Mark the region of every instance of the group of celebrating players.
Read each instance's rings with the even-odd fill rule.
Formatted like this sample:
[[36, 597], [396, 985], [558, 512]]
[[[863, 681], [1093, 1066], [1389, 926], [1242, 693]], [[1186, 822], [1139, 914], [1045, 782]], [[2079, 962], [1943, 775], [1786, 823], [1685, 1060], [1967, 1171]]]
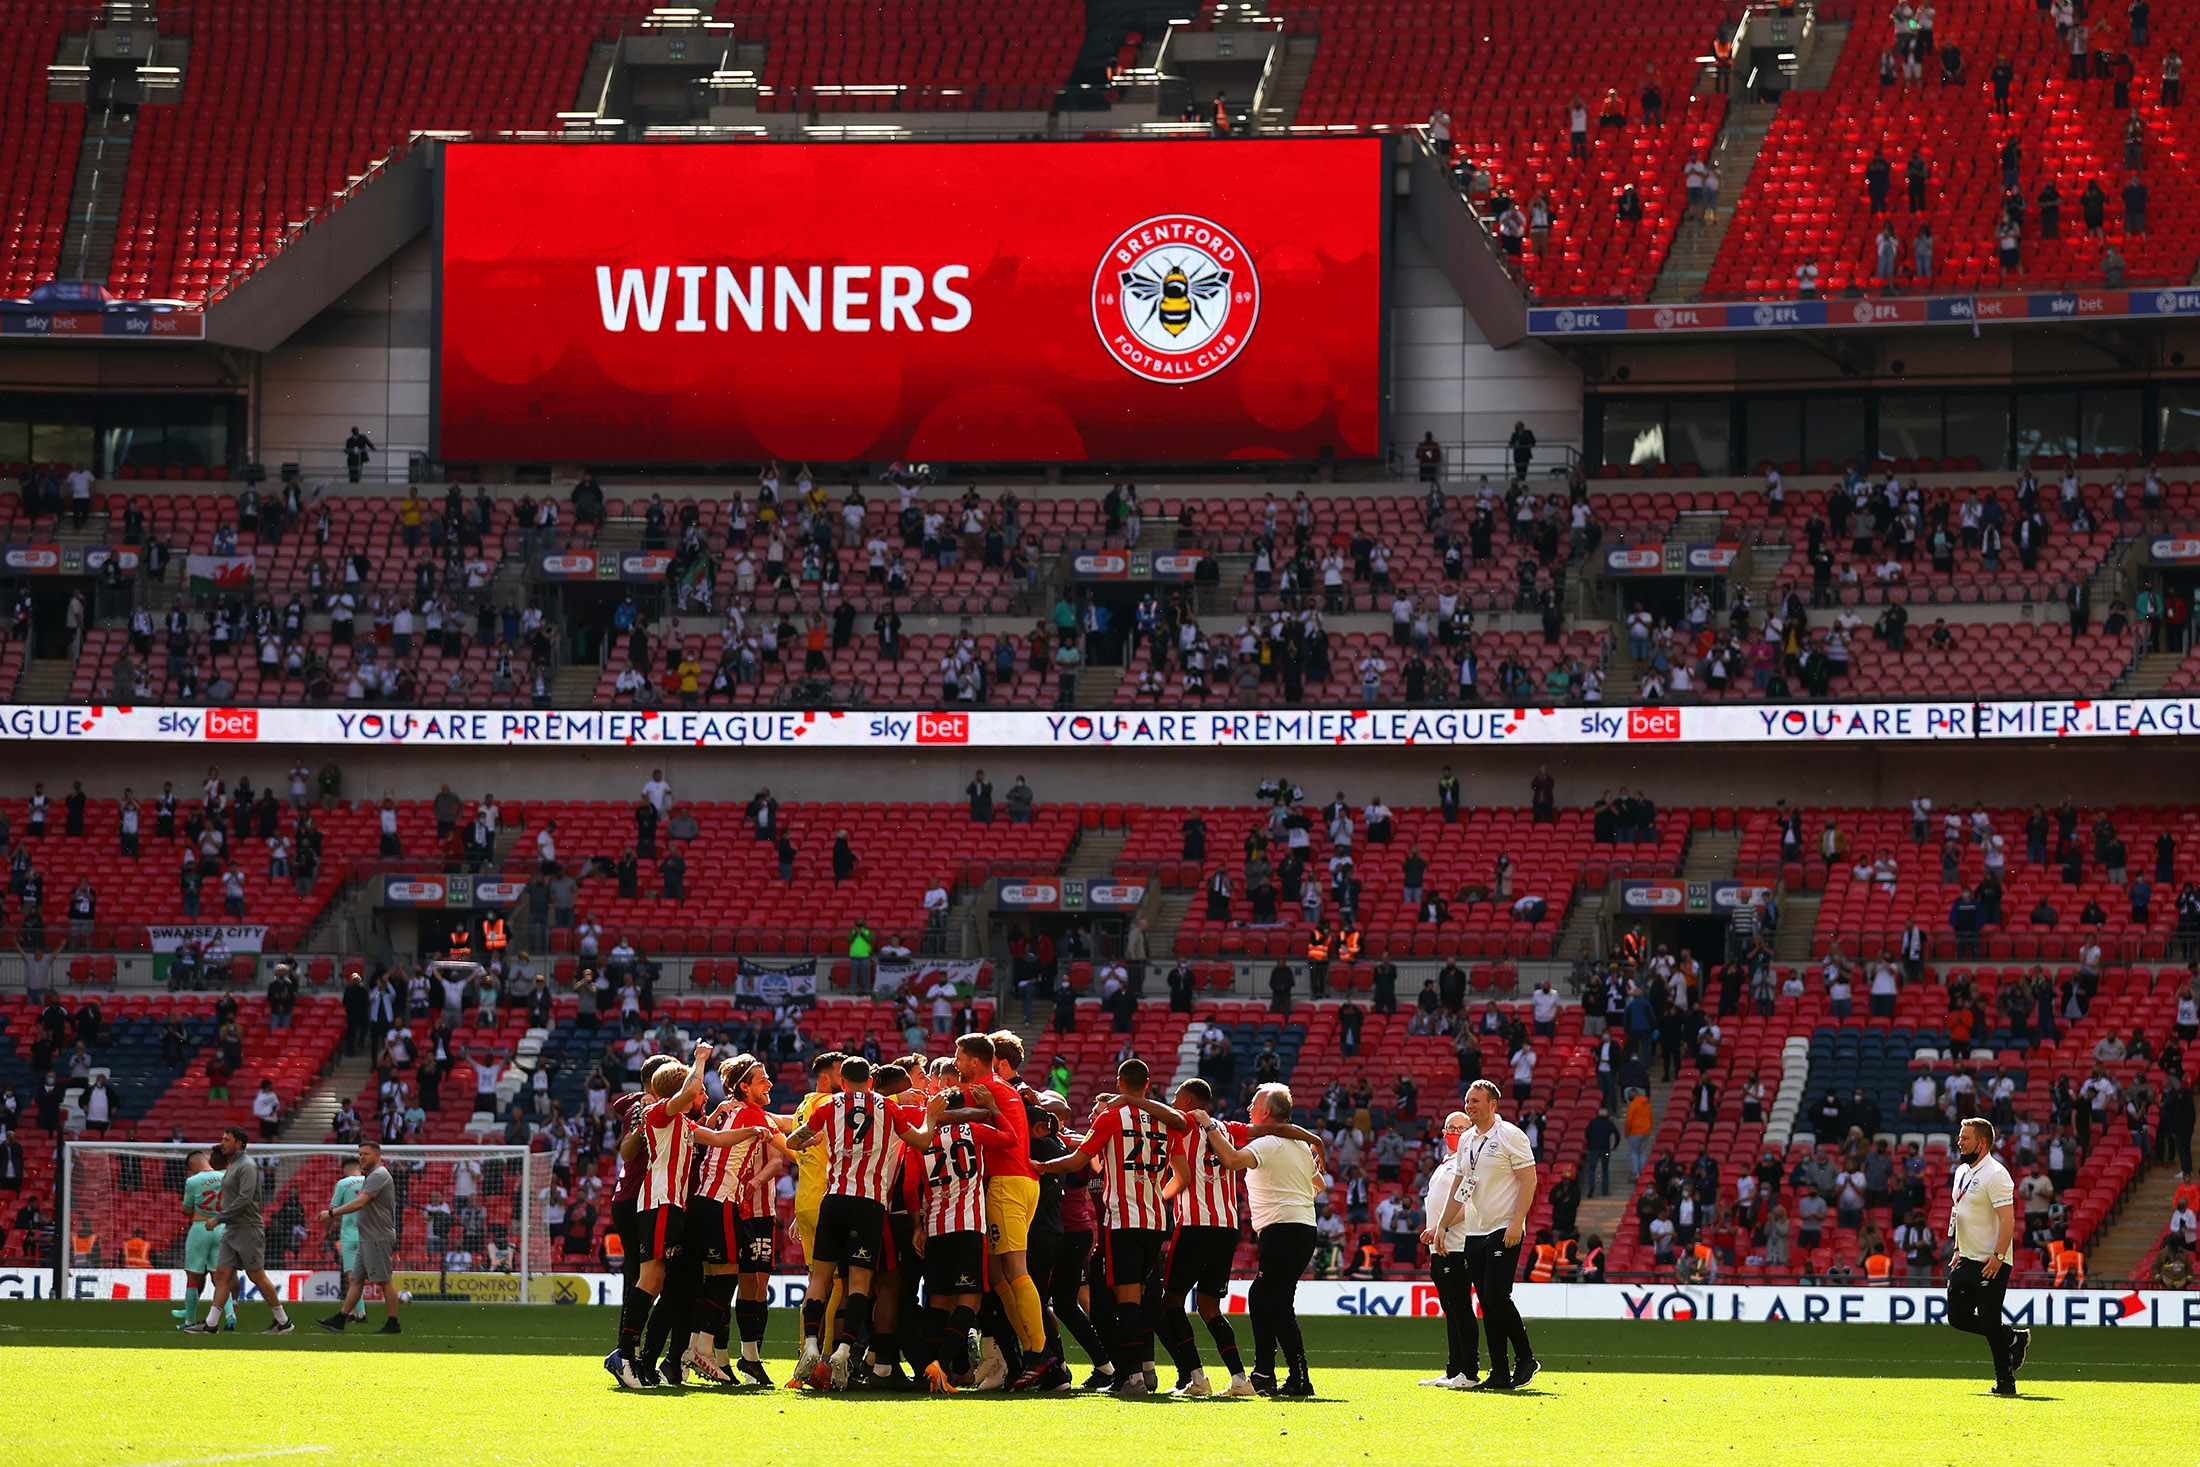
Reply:
[[[1072, 1389], [1061, 1337], [1071, 1335], [1096, 1364], [1084, 1387], [1133, 1397], [1158, 1391], [1156, 1336], [1177, 1368], [1177, 1396], [1314, 1395], [1290, 1294], [1312, 1241], [1321, 1138], [1292, 1123], [1289, 1091], [1273, 1085], [1255, 1096], [1252, 1125], [1216, 1120], [1207, 1082], [1188, 1079], [1166, 1105], [1148, 1096], [1148, 1067], [1133, 1058], [1119, 1066], [1117, 1092], [1099, 1098], [1081, 1135], [1062, 1096], [1021, 1084], [1022, 1041], [1009, 1032], [962, 1035], [951, 1057], [910, 1056], [875, 1066], [860, 1056], [823, 1053], [812, 1059], [813, 1090], [790, 1115], [769, 1112], [769, 1068], [748, 1053], [718, 1063], [724, 1103], [707, 1110], [708, 1044], [687, 1065], [661, 1055], [644, 1068], [641, 1088], [611, 1106], [623, 1136], [612, 1212], [628, 1261], [617, 1345], [604, 1367], [628, 1390], [690, 1381], [772, 1386], [762, 1358], [777, 1223], [776, 1180], [787, 1166], [796, 1169], [794, 1228], [809, 1270], [799, 1354], [788, 1388], [957, 1391]], [[1253, 1298], [1254, 1368], [1247, 1370], [1224, 1306], [1240, 1235], [1238, 1175], [1261, 1169], [1252, 1207], [1266, 1270], [1273, 1238], [1281, 1285]], [[1185, 1304], [1194, 1295], [1228, 1378], [1210, 1385]]]

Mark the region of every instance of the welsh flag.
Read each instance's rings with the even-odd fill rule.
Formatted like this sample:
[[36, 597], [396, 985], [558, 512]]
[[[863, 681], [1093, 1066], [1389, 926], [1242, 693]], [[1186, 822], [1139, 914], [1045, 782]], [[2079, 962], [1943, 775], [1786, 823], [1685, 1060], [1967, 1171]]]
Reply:
[[189, 589], [195, 593], [215, 593], [251, 590], [255, 574], [255, 556], [251, 554], [219, 555], [192, 554], [187, 557], [186, 569]]

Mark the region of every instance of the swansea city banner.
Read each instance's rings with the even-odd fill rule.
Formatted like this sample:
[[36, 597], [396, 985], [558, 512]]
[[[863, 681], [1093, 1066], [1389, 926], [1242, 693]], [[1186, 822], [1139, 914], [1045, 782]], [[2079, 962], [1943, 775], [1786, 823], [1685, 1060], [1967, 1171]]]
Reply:
[[149, 949], [156, 954], [175, 954], [188, 942], [196, 942], [203, 948], [217, 939], [233, 953], [257, 953], [262, 951], [268, 927], [257, 924], [216, 924], [151, 925], [146, 929]]
[[817, 983], [815, 959], [789, 964], [766, 964], [744, 958], [740, 960], [736, 989], [737, 996], [772, 1004], [809, 1001], [815, 998]]

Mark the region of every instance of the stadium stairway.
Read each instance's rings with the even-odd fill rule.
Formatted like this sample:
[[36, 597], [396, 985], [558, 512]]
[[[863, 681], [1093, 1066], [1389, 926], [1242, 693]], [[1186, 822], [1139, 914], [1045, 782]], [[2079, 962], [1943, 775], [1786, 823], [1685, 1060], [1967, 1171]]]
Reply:
[[2165, 1166], [2156, 1168], [2132, 1187], [2119, 1204], [2119, 1216], [2094, 1236], [2087, 1253], [2086, 1269], [2089, 1282], [2098, 1287], [2140, 1280], [2140, 1274], [2161, 1240], [2172, 1208], [2172, 1196], [2181, 1183], [2174, 1172]]
[[1779, 926], [1774, 945], [1775, 963], [1798, 966], [1811, 962], [1813, 940], [1823, 893], [1791, 888], [1782, 892], [1779, 899]]
[[1114, 874], [1117, 861], [1129, 837], [1129, 831], [1121, 826], [1113, 829], [1086, 829], [1081, 831], [1076, 845], [1062, 866], [1060, 874], [1066, 878], [1104, 881]]
[[341, 1058], [293, 1108], [283, 1127], [281, 1139], [286, 1144], [321, 1144], [332, 1131], [334, 1114], [345, 1100], [359, 1095], [368, 1085], [374, 1074], [372, 1055], [362, 1054]]
[[1794, 91], [1824, 91], [1828, 86], [1842, 54], [1851, 28], [1850, 21], [1821, 20], [1815, 25], [1811, 55], [1799, 71]]
[[1682, 879], [1693, 882], [1730, 879], [1733, 875], [1744, 838], [1743, 832], [1732, 830], [1699, 830], [1692, 832], [1681, 869]]
[[2125, 677], [2116, 684], [2114, 691], [2120, 697], [2151, 697], [2160, 694], [2182, 663], [2185, 655], [2174, 651], [2157, 651], [2142, 654]]
[[[1652, 304], [1692, 302], [1701, 298], [1702, 290], [1736, 211], [1730, 205], [1709, 220], [1699, 217], [1681, 226], [1650, 295]], [[1721, 200], [1738, 200], [1769, 131], [1776, 104], [1749, 101], [1730, 104], [1719, 139], [1713, 144], [1712, 155], [1720, 169]]]
[[[1637, 1188], [1627, 1174], [1628, 1156], [1624, 1136], [1612, 1159], [1613, 1183], [1610, 1196], [1585, 1197], [1578, 1210], [1576, 1228], [1581, 1237], [1597, 1236], [1609, 1242], [1630, 1223], [1632, 1205]], [[1653, 1078], [1649, 1092], [1654, 1119], [1653, 1138], [1662, 1131], [1666, 1110], [1678, 1082]], [[1684, 1068], [1684, 1076], [1692, 1072]]]

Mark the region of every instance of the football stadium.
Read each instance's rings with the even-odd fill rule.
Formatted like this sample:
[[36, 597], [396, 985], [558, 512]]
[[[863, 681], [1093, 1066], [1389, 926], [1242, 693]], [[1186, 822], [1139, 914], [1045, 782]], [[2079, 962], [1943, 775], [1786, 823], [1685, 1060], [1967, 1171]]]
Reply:
[[1505, 0], [597, 0], [0, 0], [0, 731], [0, 1396], [24, 1467], [575, 1461], [722, 1433], [770, 1459], [921, 1450], [976, 1412], [988, 1443], [1073, 1462], [1149, 1454], [1324, 1465], [1443, 1449], [1521, 1463], [2008, 1453], [2154, 1465], [2200, 1452], [2200, 1174], [2192, 1165], [2200, 990], [2200, 120], [2181, 93], [2200, 8], [2141, 0], [1505, 4]]

